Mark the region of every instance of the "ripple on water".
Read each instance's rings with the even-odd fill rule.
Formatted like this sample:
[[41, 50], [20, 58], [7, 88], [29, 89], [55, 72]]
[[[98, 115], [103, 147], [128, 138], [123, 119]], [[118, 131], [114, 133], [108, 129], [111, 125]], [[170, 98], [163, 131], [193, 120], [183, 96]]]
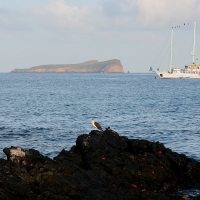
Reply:
[[[198, 81], [192, 80], [172, 80], [174, 81], [155, 79], [155, 75], [149, 74], [68, 74], [30, 74], [0, 73], [1, 84], [0, 91], [1, 92], [0, 99], [1, 103], [0, 112], [0, 134], [1, 148], [12, 146], [20, 146], [24, 148], [34, 148], [38, 150], [43, 154], [53, 157], [64, 148], [69, 150], [75, 143], [78, 135], [90, 132], [93, 128], [91, 124], [91, 118], [95, 117], [97, 120], [105, 128], [109, 126], [121, 135], [125, 135], [129, 138], [136, 138], [162, 142], [167, 147], [179, 153], [184, 153], [188, 156], [200, 160], [199, 152], [200, 132], [199, 124], [200, 118], [200, 107], [199, 105], [200, 93], [198, 93], [200, 85]], [[0, 152], [0, 157], [4, 154]]]

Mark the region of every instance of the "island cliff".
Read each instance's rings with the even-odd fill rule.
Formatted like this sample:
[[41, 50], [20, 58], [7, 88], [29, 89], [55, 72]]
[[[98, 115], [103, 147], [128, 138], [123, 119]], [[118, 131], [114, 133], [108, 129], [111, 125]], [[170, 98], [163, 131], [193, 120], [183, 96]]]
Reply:
[[103, 61], [104, 62], [99, 62], [96, 60], [87, 61], [82, 63], [76, 64], [64, 64], [48, 65], [44, 65], [36, 66], [26, 69], [15, 69], [12, 71], [10, 72], [40, 72], [38, 73], [45, 72], [57, 72], [61, 73], [66, 72], [93, 73], [124, 73], [123, 67], [120, 61], [121, 60], [114, 59], [113, 60]]

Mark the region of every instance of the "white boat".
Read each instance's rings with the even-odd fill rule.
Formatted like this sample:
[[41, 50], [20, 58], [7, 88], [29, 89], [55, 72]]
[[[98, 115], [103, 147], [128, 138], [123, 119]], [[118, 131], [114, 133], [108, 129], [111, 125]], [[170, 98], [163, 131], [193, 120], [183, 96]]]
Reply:
[[195, 38], [196, 26], [196, 22], [194, 22], [194, 36], [193, 47], [193, 51], [191, 52], [192, 58], [192, 63], [188, 65], [185, 66], [185, 68], [175, 68], [172, 63], [172, 59], [173, 57], [172, 53], [173, 47], [172, 49], [173, 41], [173, 28], [172, 26], [171, 35], [171, 49], [170, 64], [170, 68], [168, 72], [164, 71], [158, 71], [160, 70], [153, 71], [151, 67], [150, 70], [150, 71], [154, 72], [162, 79], [170, 79], [187, 78], [200, 78], [200, 65], [195, 63]]

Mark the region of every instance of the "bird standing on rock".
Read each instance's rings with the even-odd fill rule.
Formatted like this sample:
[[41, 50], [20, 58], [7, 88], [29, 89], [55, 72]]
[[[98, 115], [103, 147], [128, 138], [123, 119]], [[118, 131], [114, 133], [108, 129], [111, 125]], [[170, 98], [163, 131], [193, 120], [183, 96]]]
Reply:
[[101, 126], [98, 122], [96, 122], [94, 118], [93, 118], [91, 122], [94, 127], [102, 131], [103, 131], [102, 127]]

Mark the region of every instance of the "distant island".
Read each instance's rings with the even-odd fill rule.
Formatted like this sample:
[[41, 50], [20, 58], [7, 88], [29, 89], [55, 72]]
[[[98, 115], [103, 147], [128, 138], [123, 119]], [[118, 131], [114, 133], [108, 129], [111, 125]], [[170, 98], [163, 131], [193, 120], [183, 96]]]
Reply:
[[35, 66], [30, 68], [24, 69], [15, 69], [10, 72], [20, 73], [22, 72], [35, 73], [33, 72], [42, 73], [49, 72], [68, 73], [72, 72], [91, 73], [124, 73], [124, 70], [120, 60], [116, 59], [106, 61], [98, 62], [98, 60], [92, 60], [77, 64], [54, 64]]

